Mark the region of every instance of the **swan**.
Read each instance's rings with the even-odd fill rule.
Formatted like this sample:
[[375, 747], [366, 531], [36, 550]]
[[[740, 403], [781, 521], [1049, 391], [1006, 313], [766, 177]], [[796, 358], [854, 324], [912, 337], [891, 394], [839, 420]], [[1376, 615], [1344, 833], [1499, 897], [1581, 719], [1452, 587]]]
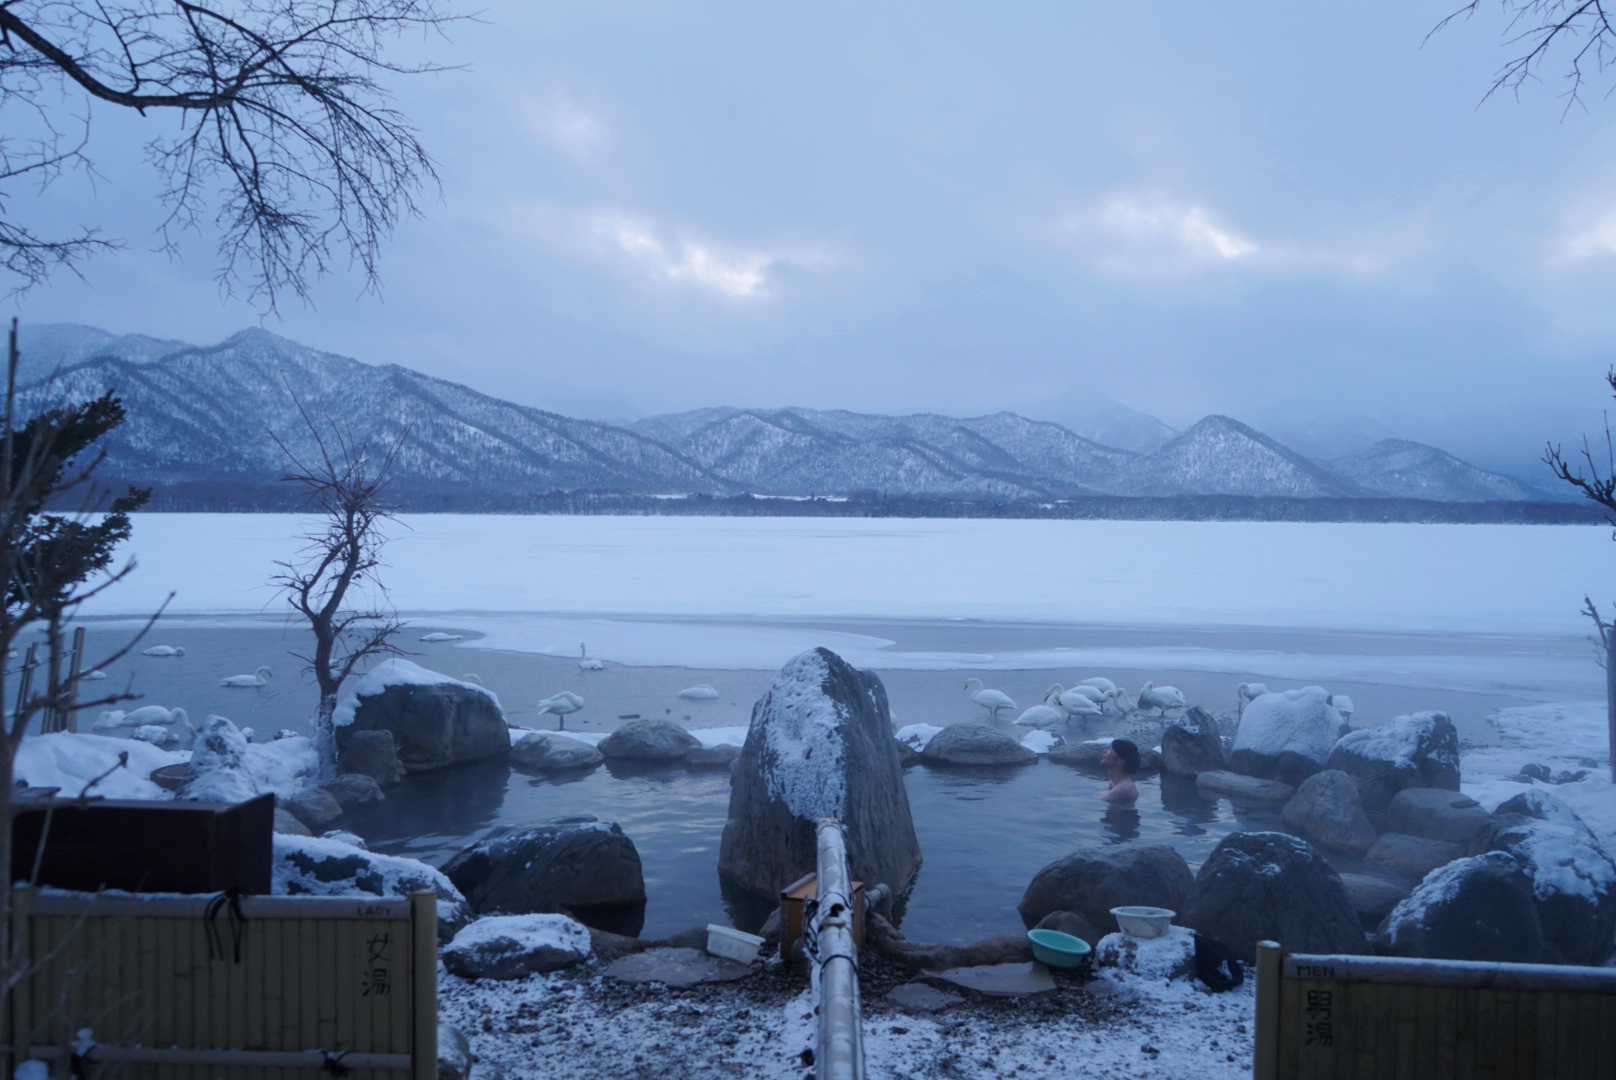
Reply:
[[1031, 707], [1024, 711], [1013, 723], [1019, 725], [1045, 728], [1066, 722], [1066, 715], [1063, 710], [1048, 704], [1040, 704]]
[[590, 659], [587, 654], [586, 643], [580, 643], [580, 652], [581, 658], [578, 665], [581, 670], [588, 671], [595, 671], [604, 670], [605, 666], [603, 662], [597, 659]]
[[1328, 704], [1336, 709], [1341, 715], [1344, 721], [1350, 722], [1355, 708], [1351, 697], [1343, 694], [1333, 694], [1328, 699]]
[[93, 681], [105, 679], [109, 676], [102, 670], [96, 669], [86, 672], [80, 674], [80, 681]]
[[1013, 709], [1017, 707], [1013, 699], [1001, 691], [993, 689], [985, 689], [980, 679], [972, 678], [965, 683], [964, 689], [970, 696], [972, 701], [988, 710], [992, 719], [996, 719], [1000, 710], [1008, 708]]
[[1108, 695], [1115, 695], [1119, 689], [1113, 681], [1103, 677], [1094, 677], [1080, 681], [1079, 685], [1092, 687], [1101, 691]]
[[461, 681], [481, 686], [484, 682], [479, 675], [475, 673], [466, 673], [461, 676]]
[[224, 678], [220, 683], [221, 687], [240, 688], [259, 688], [265, 685], [272, 676], [271, 669], [267, 666], [259, 666], [253, 675], [237, 675]]
[[143, 650], [142, 655], [153, 657], [183, 657], [185, 653], [185, 648], [165, 645], [157, 645]]
[[423, 642], [434, 643], [439, 643], [463, 640], [463, 635], [440, 632], [432, 632], [421, 636], [419, 640]]
[[582, 709], [584, 705], [584, 699], [575, 693], [568, 691], [564, 691], [542, 700], [538, 704], [538, 711], [541, 715], [547, 713], [562, 717]]
[[131, 728], [137, 729], [149, 725], [167, 726], [176, 724], [191, 727], [185, 709], [180, 707], [169, 709], [153, 705], [129, 711], [113, 710], [101, 713], [91, 726], [91, 731], [104, 731]]
[[1265, 683], [1248, 683], [1242, 682], [1237, 688], [1238, 713], [1242, 716], [1246, 706], [1258, 697], [1270, 692]]
[[721, 696], [711, 685], [702, 684], [682, 690], [677, 694], [681, 698], [691, 700], [715, 700]]
[[1160, 715], [1165, 716], [1165, 712], [1170, 709], [1183, 709], [1187, 704], [1181, 692], [1176, 688], [1168, 686], [1157, 687], [1148, 680], [1138, 696], [1138, 709], [1154, 708], [1158, 710]]
[[1103, 715], [1104, 711], [1100, 704], [1085, 696], [1068, 692], [1060, 698], [1062, 708], [1070, 718], [1092, 719]]

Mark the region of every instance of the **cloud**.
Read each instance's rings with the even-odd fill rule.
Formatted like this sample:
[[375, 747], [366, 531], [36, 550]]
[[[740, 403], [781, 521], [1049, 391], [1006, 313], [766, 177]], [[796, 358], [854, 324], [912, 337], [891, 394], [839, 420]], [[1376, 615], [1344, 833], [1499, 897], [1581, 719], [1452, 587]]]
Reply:
[[586, 108], [563, 90], [541, 97], [526, 95], [519, 102], [520, 115], [527, 129], [563, 156], [583, 165], [596, 160], [606, 152], [612, 141], [612, 128], [598, 111]]
[[1258, 252], [1257, 244], [1228, 228], [1219, 226], [1208, 211], [1200, 205], [1178, 206], [1158, 201], [1148, 202], [1129, 197], [1112, 199], [1098, 214], [1099, 225], [1119, 236], [1138, 244], [1165, 243], [1179, 248], [1187, 254], [1224, 260], [1238, 260], [1250, 257]]
[[641, 278], [660, 285], [691, 288], [734, 300], [755, 301], [770, 298], [784, 279], [796, 271], [820, 271], [842, 261], [822, 247], [763, 248], [738, 245], [715, 240], [694, 229], [659, 222], [647, 216], [618, 209], [574, 209], [529, 205], [516, 215], [532, 233], [549, 244], [562, 246], [584, 256], [613, 263]]
[[1616, 255], [1616, 212], [1611, 212], [1590, 226], [1573, 233], [1564, 246], [1564, 254], [1571, 259], [1584, 259]]

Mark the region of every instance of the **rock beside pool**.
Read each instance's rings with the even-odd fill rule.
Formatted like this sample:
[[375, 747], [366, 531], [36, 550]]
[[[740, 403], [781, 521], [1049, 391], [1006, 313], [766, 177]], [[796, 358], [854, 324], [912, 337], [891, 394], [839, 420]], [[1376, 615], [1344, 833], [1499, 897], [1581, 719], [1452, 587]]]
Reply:
[[1539, 963], [1544, 959], [1544, 934], [1529, 875], [1517, 859], [1507, 852], [1492, 852], [1455, 861], [1429, 874], [1407, 899], [1398, 904], [1381, 926], [1376, 940], [1378, 951], [1388, 955], [1421, 958], [1499, 962]]
[[1296, 790], [1293, 786], [1274, 780], [1266, 780], [1226, 770], [1216, 770], [1199, 774], [1196, 779], [1197, 792], [1208, 799], [1228, 798], [1234, 801], [1256, 806], [1282, 806], [1292, 798]]
[[533, 826], [500, 828], [458, 853], [443, 866], [443, 872], [464, 893], [473, 910], [479, 913], [570, 913], [627, 908], [643, 904], [647, 900], [638, 850], [617, 824], [601, 822], [591, 816], [559, 819]]
[[559, 771], [592, 768], [605, 761], [604, 755], [594, 747], [581, 741], [547, 733], [532, 732], [521, 737], [511, 747], [511, 760], [514, 765], [542, 771]]
[[444, 966], [451, 974], [470, 979], [512, 980], [557, 970], [579, 963], [591, 954], [590, 932], [581, 924], [567, 916], [558, 914], [528, 914], [479, 918], [463, 927], [440, 953]]
[[1250, 702], [1239, 720], [1229, 764], [1232, 771], [1264, 779], [1278, 780], [1294, 787], [1309, 776], [1324, 769], [1333, 747], [1349, 730], [1344, 718], [1329, 702], [1330, 694], [1317, 686], [1263, 695]]
[[1531, 880], [1533, 897], [1543, 929], [1546, 962], [1581, 965], [1602, 965], [1610, 958], [1616, 927], [1616, 866], [1576, 813], [1541, 792], [1531, 791], [1510, 799], [1489, 818], [1474, 840], [1473, 853], [1504, 852], [1513, 855]]
[[720, 744], [712, 747], [700, 746], [688, 751], [685, 756], [685, 763], [692, 768], [709, 769], [730, 769], [740, 753], [740, 747], [728, 744]]
[[1178, 923], [1222, 943], [1242, 961], [1254, 963], [1258, 940], [1275, 940], [1294, 953], [1357, 954], [1366, 951], [1362, 927], [1337, 871], [1306, 841], [1282, 832], [1231, 833], [1217, 845], [1195, 878], [1194, 886], [1179, 911]]
[[1413, 835], [1446, 842], [1467, 848], [1488, 820], [1488, 814], [1477, 801], [1456, 791], [1437, 788], [1407, 788], [1398, 792], [1388, 805], [1385, 815], [1385, 831]]
[[1341, 737], [1330, 751], [1327, 768], [1342, 770], [1353, 778], [1367, 813], [1384, 812], [1398, 792], [1407, 788], [1440, 788], [1457, 792], [1460, 787], [1460, 763], [1457, 731], [1450, 718], [1443, 712], [1424, 712], [1401, 716], [1381, 726], [1354, 731]]
[[901, 896], [922, 863], [898, 756], [884, 685], [873, 673], [855, 670], [837, 655], [823, 648], [803, 653], [789, 661], [754, 709], [745, 743], [733, 767], [728, 815], [721, 837], [718, 870], [729, 881], [768, 899], [817, 867], [817, 821], [832, 816], [843, 823], [851, 876], [869, 886], [885, 883]]
[[700, 741], [681, 726], [670, 721], [658, 719], [638, 719], [623, 725], [598, 744], [598, 750], [608, 760], [654, 763], [673, 763], [683, 760], [686, 754], [701, 747]]
[[470, 921], [471, 913], [463, 895], [444, 874], [419, 861], [403, 857], [377, 854], [331, 837], [305, 837], [278, 832], [274, 834], [271, 866], [274, 895], [361, 896], [407, 897], [418, 891], [430, 890], [436, 892], [438, 942], [448, 942], [460, 928]]
[[1145, 939], [1118, 932], [1106, 936], [1095, 946], [1094, 963], [1096, 970], [1134, 979], [1160, 982], [1193, 978], [1195, 974], [1195, 934], [1184, 926], [1169, 926], [1166, 933], [1157, 938]]
[[920, 756], [922, 763], [938, 765], [975, 766], [1024, 765], [1037, 761], [1038, 754], [1023, 746], [1013, 737], [979, 723], [957, 723], [946, 726], [928, 741]]
[[[1078, 742], [1068, 742], [1049, 751], [1045, 756], [1048, 761], [1071, 766], [1104, 776], [1107, 770], [1100, 760], [1113, 743], [1113, 738], [1102, 738]], [[1140, 767], [1134, 775], [1137, 776], [1160, 771], [1162, 767], [1161, 756], [1138, 740], [1134, 740], [1140, 755]]]
[[274, 811], [272, 831], [276, 833], [282, 833], [298, 836], [313, 836], [312, 831], [282, 805], [278, 801]]
[[1178, 910], [1196, 882], [1182, 855], [1168, 845], [1129, 845], [1114, 847], [1098, 847], [1079, 850], [1044, 867], [1034, 876], [1017, 908], [1029, 929], [1054, 911], [1072, 911], [1095, 928], [1109, 934], [1119, 928], [1110, 908], [1127, 905], [1144, 905]]
[[321, 784], [320, 788], [332, 796], [344, 812], [377, 805], [385, 801], [385, 796], [377, 782], [369, 776], [351, 773], [338, 776]]
[[1176, 775], [1196, 776], [1203, 772], [1226, 769], [1223, 745], [1216, 721], [1199, 706], [1193, 706], [1163, 729], [1160, 740], [1163, 771]]
[[384, 787], [401, 783], [406, 771], [399, 757], [392, 732], [385, 730], [357, 731], [349, 736], [339, 758], [339, 772], [346, 774], [355, 774], [368, 776]]
[[342, 806], [330, 792], [320, 787], [316, 787], [300, 791], [288, 798], [277, 797], [277, 804], [282, 806], [311, 830], [322, 832], [339, 819], [343, 812]]
[[432, 672], [400, 658], [388, 658], [361, 678], [338, 706], [334, 717], [339, 755], [347, 751], [355, 734], [365, 731], [389, 731], [393, 737], [399, 759], [407, 773], [428, 771], [509, 754], [510, 744], [506, 722], [496, 696], [485, 688]]
[[1403, 900], [1409, 896], [1412, 890], [1409, 886], [1383, 876], [1372, 874], [1342, 873], [1341, 878], [1347, 893], [1349, 903], [1362, 920], [1373, 926], [1377, 925]]
[[1382, 869], [1416, 880], [1464, 855], [1466, 850], [1452, 843], [1399, 833], [1388, 832], [1380, 836], [1364, 857], [1366, 862]]
[[1304, 780], [1293, 797], [1285, 803], [1282, 815], [1287, 824], [1305, 834], [1323, 847], [1362, 854], [1375, 844], [1377, 835], [1360, 805], [1358, 791], [1348, 774], [1338, 770], [1326, 770]]
[[1106, 934], [1078, 913], [1067, 911], [1054, 911], [1040, 919], [1034, 928], [1052, 930], [1082, 939], [1092, 947]]

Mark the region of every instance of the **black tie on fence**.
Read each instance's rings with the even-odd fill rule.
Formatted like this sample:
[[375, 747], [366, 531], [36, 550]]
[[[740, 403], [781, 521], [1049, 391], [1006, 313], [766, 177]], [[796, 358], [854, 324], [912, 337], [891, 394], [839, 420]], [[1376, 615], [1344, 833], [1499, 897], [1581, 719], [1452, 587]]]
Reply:
[[239, 888], [233, 887], [215, 896], [209, 903], [204, 913], [204, 930], [209, 950], [209, 958], [227, 959], [222, 937], [217, 926], [217, 918], [221, 910], [226, 911], [231, 930], [233, 949], [233, 963], [241, 964], [246, 918], [241, 908], [241, 893]]

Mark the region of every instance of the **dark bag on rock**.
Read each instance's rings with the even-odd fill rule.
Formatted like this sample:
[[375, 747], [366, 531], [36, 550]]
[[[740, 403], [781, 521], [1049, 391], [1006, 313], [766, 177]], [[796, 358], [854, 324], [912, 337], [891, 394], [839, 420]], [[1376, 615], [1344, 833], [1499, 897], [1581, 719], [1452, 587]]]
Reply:
[[1244, 980], [1243, 968], [1235, 955], [1224, 945], [1204, 935], [1195, 934], [1195, 976], [1214, 992], [1224, 992], [1241, 985]]

